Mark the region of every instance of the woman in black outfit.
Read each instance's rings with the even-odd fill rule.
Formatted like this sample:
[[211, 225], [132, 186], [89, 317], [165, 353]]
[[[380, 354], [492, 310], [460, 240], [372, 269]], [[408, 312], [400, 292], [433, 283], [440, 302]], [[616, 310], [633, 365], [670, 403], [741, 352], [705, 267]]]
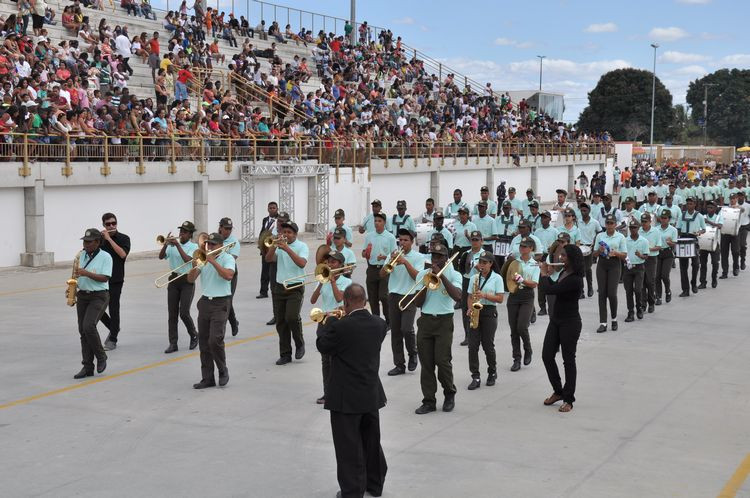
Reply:
[[[548, 265], [542, 264], [542, 277], [540, 285], [548, 295], [556, 295], [555, 305], [552, 309], [543, 345], [542, 359], [554, 392], [543, 403], [548, 406], [563, 400], [559, 412], [570, 412], [573, 407], [577, 371], [575, 361], [576, 349], [582, 326], [578, 303], [584, 287], [584, 260], [580, 249], [574, 245], [565, 245], [565, 253], [560, 257], [564, 267], [558, 281], [554, 282], [548, 277], [552, 270]], [[562, 384], [555, 358], [559, 347], [562, 351], [565, 375], [565, 385]]]

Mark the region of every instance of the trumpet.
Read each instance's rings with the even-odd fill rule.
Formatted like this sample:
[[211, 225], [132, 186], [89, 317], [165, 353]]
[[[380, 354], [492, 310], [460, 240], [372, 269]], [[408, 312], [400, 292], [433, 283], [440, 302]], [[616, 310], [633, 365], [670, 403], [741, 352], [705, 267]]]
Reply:
[[287, 242], [287, 238], [284, 234], [274, 238], [271, 234], [263, 239], [263, 246], [267, 249], [273, 247], [277, 247], [279, 242]]
[[[399, 309], [403, 311], [410, 307], [416, 300], [419, 295], [426, 289], [432, 291], [439, 289], [441, 284], [440, 277], [444, 272], [452, 263], [459, 253], [455, 253], [445, 264], [445, 266], [437, 273], [429, 272], [424, 275], [421, 281], [417, 281], [402, 298], [399, 302]], [[404, 303], [411, 294], [420, 283], [423, 286], [405, 303]]]
[[470, 311], [470, 329], [479, 329], [479, 323], [480, 313], [484, 306], [481, 302], [481, 300], [474, 297], [480, 291], [479, 284], [479, 278], [480, 274], [478, 273], [475, 278], [475, 279], [472, 291], [472, 301]]
[[175, 239], [175, 237], [171, 236], [170, 232], [167, 236], [161, 235], [157, 235], [156, 239], [156, 243], [159, 245], [163, 245], [170, 240]]
[[395, 256], [391, 257], [389, 261], [384, 265], [384, 271], [388, 274], [392, 273], [397, 265], [402, 264], [397, 260], [404, 254], [404, 250], [400, 249], [398, 253]]
[[[181, 269], [198, 261], [200, 267], [206, 262], [206, 251], [204, 248], [209, 236], [206, 232], [201, 232], [198, 237], [198, 242], [199, 248], [194, 251], [192, 255], [192, 259], [169, 271], [161, 275], [155, 279], [154, 283], [157, 288], [161, 288], [165, 287], [170, 283], [185, 275], [179, 272]], [[217, 249], [210, 253], [215, 253], [222, 252], [234, 246], [235, 242]], [[171, 278], [169, 278], [174, 272], [178, 276]]]
[[[319, 283], [324, 284], [329, 283], [334, 276], [351, 271], [356, 265], [351, 264], [337, 269], [333, 269], [328, 265], [324, 263], [320, 263], [316, 267], [314, 272], [303, 274], [285, 279], [282, 284], [286, 290], [290, 290], [314, 283]], [[308, 282], [306, 278], [311, 276], [315, 277]]]
[[313, 308], [310, 312], [310, 319], [314, 322], [324, 325], [329, 317], [335, 317], [339, 319], [345, 316], [345, 311], [341, 309], [337, 309], [330, 312], [326, 312], [319, 308]]

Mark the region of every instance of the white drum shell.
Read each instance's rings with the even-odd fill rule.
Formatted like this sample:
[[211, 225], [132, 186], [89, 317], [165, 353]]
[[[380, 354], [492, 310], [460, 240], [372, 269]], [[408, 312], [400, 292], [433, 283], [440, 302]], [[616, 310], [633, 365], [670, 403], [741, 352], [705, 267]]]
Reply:
[[739, 208], [722, 207], [720, 211], [724, 220], [721, 230], [721, 234], [735, 236], [739, 234], [740, 224], [740, 216], [741, 212]]
[[699, 249], [712, 252], [718, 248], [719, 244], [719, 235], [716, 227], [707, 227], [705, 232], [698, 237], [698, 241]]

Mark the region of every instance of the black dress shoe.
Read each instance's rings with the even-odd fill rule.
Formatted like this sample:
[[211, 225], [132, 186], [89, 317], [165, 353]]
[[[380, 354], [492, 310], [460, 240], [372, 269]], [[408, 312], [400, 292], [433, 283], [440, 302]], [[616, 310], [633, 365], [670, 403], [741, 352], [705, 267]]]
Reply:
[[190, 350], [194, 350], [197, 347], [198, 343], [198, 337], [197, 335], [190, 337], [190, 343], [189, 348]]
[[701, 289], [705, 289], [707, 288], [707, 284], [706, 283], [702, 283], [696, 288]]
[[402, 366], [395, 366], [394, 368], [389, 371], [388, 371], [387, 375], [390, 376], [394, 376], [401, 375], [405, 373], [405, 368]]
[[407, 367], [409, 371], [413, 371], [417, 368], [418, 362], [418, 358], [416, 354], [414, 355], [410, 355], [408, 360], [408, 364]]
[[524, 354], [523, 362], [524, 366], [526, 366], [530, 364], [532, 360], [532, 352], [528, 352]]
[[535, 309], [532, 313], [530, 320], [530, 323], [535, 323], [537, 318], [536, 312]]
[[238, 333], [238, 327], [239, 323], [240, 322], [236, 321], [232, 324], [231, 325], [231, 332], [232, 336], [236, 336]]
[[739, 269], [734, 269], [733, 271], [733, 275], [736, 276], [740, 275], [739, 274]]
[[592, 297], [594, 295], [594, 291], [593, 288], [588, 288], [587, 296], [590, 297]]
[[585, 292], [582, 290], [579, 296], [579, 299], [585, 299], [586, 295], [585, 297]]
[[454, 393], [450, 394], [446, 394], [445, 399], [442, 407], [442, 411], [446, 412], [450, 412], [454, 409], [455, 405], [455, 394]]
[[671, 300], [672, 296], [671, 292], [667, 292], [665, 295], [665, 299], [666, 303], [669, 303]]
[[466, 337], [460, 344], [460, 346], [467, 346], [468, 344], [468, 338]]
[[472, 380], [468, 387], [468, 390], [474, 390], [480, 387], [481, 385], [481, 380], [478, 378], [472, 378]]
[[92, 370], [88, 370], [88, 369], [84, 367], [78, 373], [73, 376], [74, 379], [81, 379], [90, 376], [94, 376], [94, 371]]
[[169, 354], [178, 351], [178, 346], [175, 344], [170, 344], [166, 350], [164, 352], [165, 354]]
[[277, 365], [284, 365], [290, 363], [292, 361], [290, 356], [282, 356], [274, 363]]
[[218, 383], [220, 387], [222, 387], [226, 385], [229, 381], [229, 374], [227, 369], [223, 374], [221, 372], [219, 375], [219, 381]]
[[719, 277], [719, 279], [727, 279], [728, 277], [728, 275], [724, 273], [722, 273]]
[[303, 358], [305, 354], [305, 348], [304, 344], [303, 344], [296, 348], [295, 355], [295, 359], [299, 360]]
[[266, 293], [258, 293], [260, 294], [256, 296], [256, 299], [263, 299], [268, 298], [268, 294]]
[[611, 330], [613, 331], [617, 331], [618, 329], [618, 322], [616, 321], [612, 321], [611, 324]]
[[690, 295], [689, 291], [685, 290], [686, 291], [681, 292], [679, 296], [680, 297], [689, 297]]
[[546, 308], [541, 308], [538, 313], [539, 316], [543, 316], [547, 315], [547, 311]]
[[636, 316], [639, 320], [642, 319], [643, 319], [644, 313], [643, 315], [643, 310], [639, 308], [636, 312]]
[[744, 271], [745, 269], [746, 271], [746, 264], [743, 260], [743, 262], [741, 262], [740, 269]]
[[714, 288], [716, 288], [718, 286], [718, 282], [716, 278], [713, 278], [711, 283], [711, 287]]
[[697, 294], [698, 292], [698, 287], [696, 285], [692, 285], [692, 290], [693, 294]]
[[267, 322], [266, 321], [266, 325], [275, 325], [276, 323], [276, 319], [274, 316], [272, 319]]
[[653, 305], [649, 305], [647, 311], [649, 313], [654, 313], [655, 309], [654, 305], [652, 304]]
[[607, 331], [607, 326], [603, 324], [600, 324], [596, 331], [598, 333], [603, 333]]
[[656, 298], [655, 303], [655, 305], [659, 306], [662, 305], [662, 301], [661, 298]]
[[512, 367], [511, 366], [510, 371], [514, 372], [520, 370], [521, 366], [521, 364], [520, 360], [514, 360]]
[[421, 415], [436, 411], [436, 406], [433, 404], [429, 404], [423, 403], [422, 405], [415, 410], [415, 414]]
[[316, 404], [325, 404], [325, 396], [322, 396], [316, 400]]
[[102, 360], [98, 360], [97, 363], [96, 369], [97, 373], [101, 373], [106, 369], [107, 363], [106, 358]]
[[203, 389], [216, 386], [216, 384], [214, 380], [209, 380], [203, 379], [198, 383], [194, 384], [193, 387], [195, 389]]
[[634, 321], [635, 319], [633, 312], [628, 312], [626, 319], [624, 321], [625, 323], [629, 323]]
[[497, 375], [493, 373], [494, 374], [489, 374], [485, 384], [487, 386], [494, 386], [496, 382], [497, 376]]

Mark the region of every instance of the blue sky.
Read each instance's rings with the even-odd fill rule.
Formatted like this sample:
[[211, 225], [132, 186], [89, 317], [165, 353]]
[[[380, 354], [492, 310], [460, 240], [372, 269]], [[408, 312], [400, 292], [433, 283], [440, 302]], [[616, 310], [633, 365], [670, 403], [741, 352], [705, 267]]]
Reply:
[[[652, 42], [658, 43], [656, 74], [673, 94], [674, 103], [684, 103], [688, 83], [721, 67], [749, 68], [750, 64], [750, 44], [745, 41], [750, 3], [745, 0], [604, 0], [486, 1], [434, 1], [358, 0], [357, 5], [357, 20], [390, 28], [408, 44], [480, 82], [491, 81], [494, 89], [523, 90], [538, 88], [539, 55], [545, 55], [543, 89], [563, 93], [566, 98], [565, 120], [574, 122], [587, 103], [586, 97], [603, 73], [616, 68], [631, 67], [651, 70], [653, 62]], [[348, 17], [350, 1], [346, 0], [289, 0], [284, 5], [344, 18]], [[243, 13], [249, 4], [252, 23], [256, 23], [260, 4], [246, 0], [236, 0], [235, 9]], [[278, 19], [285, 24], [286, 13], [277, 8]], [[272, 18], [271, 10], [266, 7], [263, 17]], [[223, 6], [231, 1], [221, 0]]]

